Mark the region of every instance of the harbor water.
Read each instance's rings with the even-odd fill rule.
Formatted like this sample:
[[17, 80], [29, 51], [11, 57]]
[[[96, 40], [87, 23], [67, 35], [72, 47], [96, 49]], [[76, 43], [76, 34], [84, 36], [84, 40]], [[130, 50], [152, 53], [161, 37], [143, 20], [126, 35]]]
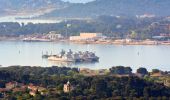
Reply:
[[[12, 41], [0, 41], [0, 65], [3, 67], [15, 65], [30, 66], [40, 66], [47, 67], [55, 65], [58, 66], [77, 67], [81, 68], [102, 69], [107, 69], [113, 66], [117, 66], [119, 65], [132, 67], [133, 71], [140, 67], [145, 67], [149, 70], [159, 68], [157, 69], [166, 70], [170, 70], [170, 46], [162, 45], [149, 45], [145, 46], [139, 45], [130, 46], [120, 45], [114, 45], [94, 44], [78, 44], [59, 42], [32, 42]], [[99, 58], [100, 56], [99, 62], [93, 63], [69, 63], [53, 61], [49, 61], [46, 59], [42, 59], [42, 54], [44, 54], [48, 52], [48, 54], [58, 54], [61, 50], [62, 49], [67, 50], [72, 49], [72, 51], [88, 51], [95, 52], [95, 53]]]

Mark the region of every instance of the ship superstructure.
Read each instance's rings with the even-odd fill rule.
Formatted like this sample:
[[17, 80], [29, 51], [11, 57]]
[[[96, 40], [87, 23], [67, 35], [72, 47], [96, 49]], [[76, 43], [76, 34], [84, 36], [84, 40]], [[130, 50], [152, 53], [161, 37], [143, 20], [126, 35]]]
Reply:
[[70, 49], [67, 53], [65, 50], [61, 50], [61, 52], [57, 55], [43, 55], [43, 58], [47, 58], [48, 60], [55, 61], [70, 62], [95, 62], [99, 61], [99, 57], [96, 56], [95, 53], [87, 51], [83, 52], [79, 51], [80, 52], [74, 52]]

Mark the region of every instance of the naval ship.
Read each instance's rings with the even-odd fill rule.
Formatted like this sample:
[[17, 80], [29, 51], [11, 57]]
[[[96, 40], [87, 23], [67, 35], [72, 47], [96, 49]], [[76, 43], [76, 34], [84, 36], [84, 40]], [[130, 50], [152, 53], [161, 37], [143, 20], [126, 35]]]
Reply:
[[99, 57], [96, 56], [95, 53], [87, 51], [83, 52], [79, 51], [80, 52], [72, 52], [71, 48], [67, 53], [65, 50], [61, 50], [61, 52], [57, 55], [44, 55], [41, 57], [46, 58], [51, 61], [55, 61], [68, 62], [98, 62], [99, 61]]

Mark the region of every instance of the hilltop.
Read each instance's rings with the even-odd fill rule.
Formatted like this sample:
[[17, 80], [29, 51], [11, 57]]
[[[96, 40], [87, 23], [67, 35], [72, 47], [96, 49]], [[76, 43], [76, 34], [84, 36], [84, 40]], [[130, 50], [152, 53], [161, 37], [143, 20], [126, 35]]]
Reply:
[[20, 14], [26, 14], [31, 13], [29, 14], [39, 13], [41, 12], [43, 16], [40, 17], [45, 18], [64, 18], [91, 18], [100, 16], [104, 15], [111, 16], [120, 16], [133, 17], [137, 15], [142, 15], [146, 14], [153, 15], [160, 17], [165, 16], [169, 16], [170, 8], [170, 1], [168, 0], [98, 0], [86, 3], [70, 3], [59, 0], [11, 0], [1, 0], [0, 3], [0, 9], [1, 14], [0, 15], [4, 14], [8, 14], [15, 15], [19, 13]]
[[61, 9], [67, 7], [67, 5], [70, 3], [66, 3], [62, 1], [58, 0], [0, 0], [0, 7], [1, 11], [0, 9], [1, 14], [0, 15], [25, 15], [30, 14], [30, 15], [32, 14], [41, 12], [42, 13], [48, 13], [54, 10], [54, 9], [56, 10], [57, 9]]
[[129, 17], [139, 15], [148, 14], [152, 14], [158, 16], [169, 16], [170, 8], [170, 1], [168, 0], [98, 0], [84, 4], [75, 4], [68, 7], [64, 9], [58, 10], [56, 10], [46, 15], [46, 16], [55, 17], [94, 17], [104, 15], [121, 16], [127, 16]]

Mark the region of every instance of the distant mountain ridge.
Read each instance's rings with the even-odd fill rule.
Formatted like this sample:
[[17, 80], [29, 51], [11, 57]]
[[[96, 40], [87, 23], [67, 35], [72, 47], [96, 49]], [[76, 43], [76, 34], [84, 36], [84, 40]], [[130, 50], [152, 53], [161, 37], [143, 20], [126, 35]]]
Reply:
[[170, 14], [170, 0], [98, 0], [84, 4], [77, 4], [73, 5], [61, 10], [57, 10], [52, 12], [49, 14], [47, 14], [47, 16], [60, 17], [94, 17], [104, 15], [122, 16], [133, 16], [147, 14], [152, 14], [158, 16], [169, 16]]
[[2, 8], [7, 9], [11, 8], [14, 9], [18, 9], [27, 8], [32, 9], [45, 6], [52, 5], [61, 5], [65, 3], [60, 0], [0, 0], [0, 7], [2, 10]]
[[66, 3], [60, 0], [0, 0], [0, 7], [1, 11], [0, 12], [5, 13], [9, 13], [9, 14], [11, 13], [15, 15], [15, 13], [25, 12], [26, 13], [28, 12], [40, 10], [45, 8], [46, 9], [48, 10], [49, 7], [49, 9], [53, 8], [58, 9], [66, 7], [68, 3]]
[[170, 14], [170, 0], [98, 0], [91, 2], [83, 4], [84, 3], [74, 3], [76, 4], [60, 1], [62, 0], [0, 0], [0, 10], [1, 14], [7, 14], [11, 13], [14, 14], [20, 12], [28, 13], [28, 12], [32, 11], [36, 13], [36, 11], [38, 11], [43, 12], [44, 10], [53, 9], [48, 11], [47, 12], [43, 17], [46, 18], [52, 17], [54, 18], [58, 17], [65, 18], [80, 18], [95, 17], [103, 15], [116, 16], [130, 16], [128, 17], [139, 15], [148, 14], [152, 14], [158, 16], [169, 16]]

